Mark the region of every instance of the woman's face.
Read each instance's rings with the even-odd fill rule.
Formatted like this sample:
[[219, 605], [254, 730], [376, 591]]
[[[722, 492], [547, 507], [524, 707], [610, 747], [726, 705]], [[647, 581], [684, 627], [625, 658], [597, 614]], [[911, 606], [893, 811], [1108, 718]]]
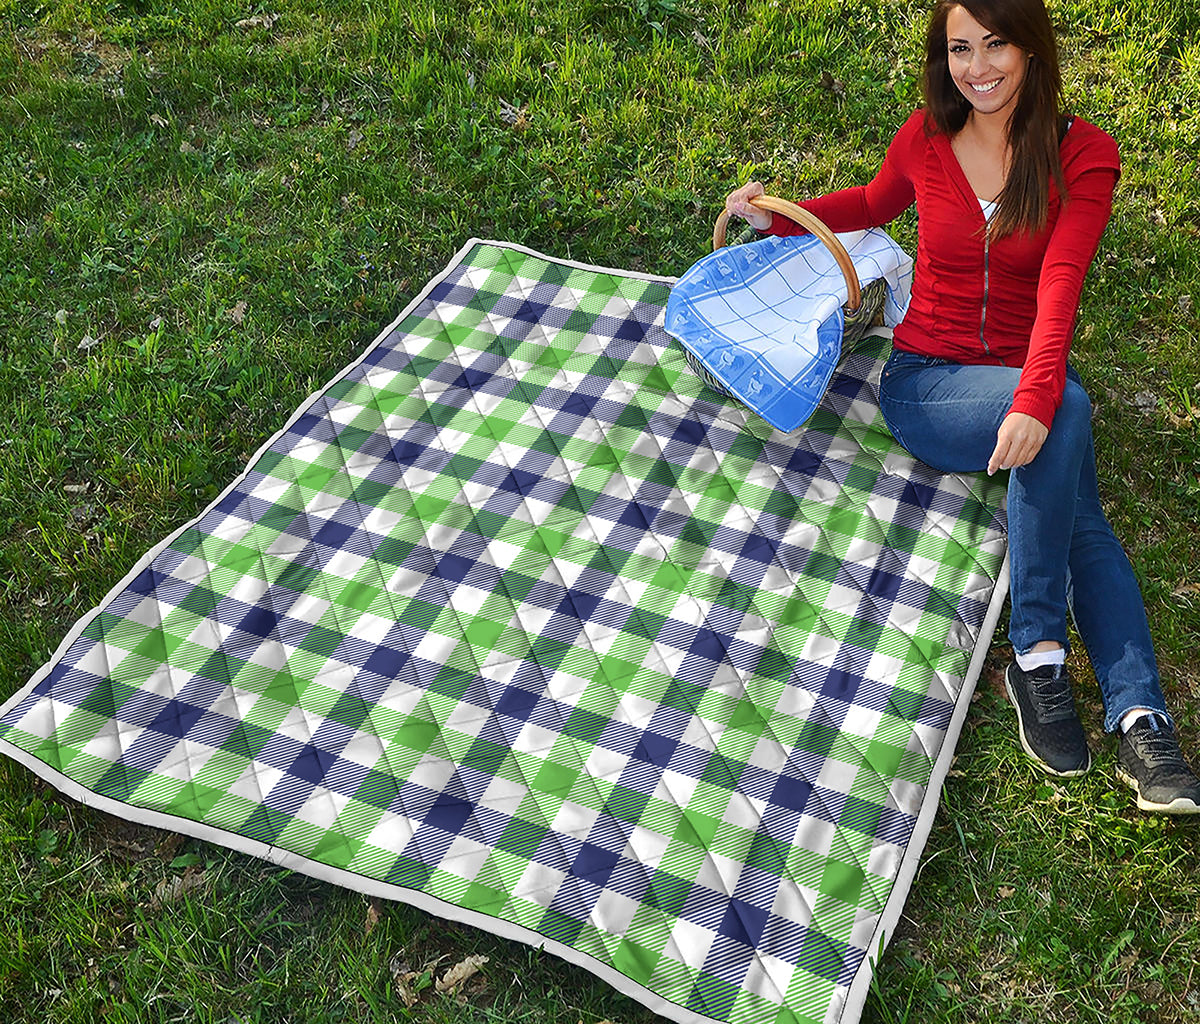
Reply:
[[976, 114], [1009, 116], [1021, 89], [1029, 58], [1024, 51], [984, 27], [962, 6], [955, 6], [948, 13], [946, 27], [949, 72], [956, 86], [971, 104]]

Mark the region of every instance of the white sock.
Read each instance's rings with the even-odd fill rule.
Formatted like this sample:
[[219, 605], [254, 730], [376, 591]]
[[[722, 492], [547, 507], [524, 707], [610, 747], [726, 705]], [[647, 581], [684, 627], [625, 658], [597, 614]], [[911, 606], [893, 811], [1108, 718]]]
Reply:
[[1025, 672], [1030, 672], [1037, 668], [1045, 666], [1061, 665], [1065, 663], [1065, 649], [1060, 647], [1049, 650], [1016, 655], [1016, 660], [1019, 668]]
[[1120, 728], [1122, 733], [1126, 732], [1138, 721], [1144, 717], [1149, 717], [1152, 722], [1162, 722], [1161, 716], [1154, 712], [1144, 708], [1136, 708], [1125, 713], [1120, 721]]

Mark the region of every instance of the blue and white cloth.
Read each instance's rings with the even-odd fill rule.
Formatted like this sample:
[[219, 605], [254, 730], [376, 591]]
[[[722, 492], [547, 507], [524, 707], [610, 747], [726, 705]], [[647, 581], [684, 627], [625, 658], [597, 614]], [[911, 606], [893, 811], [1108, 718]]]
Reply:
[[[720, 249], [702, 258], [676, 283], [668, 303], [665, 326], [728, 391], [779, 431], [790, 432], [803, 424], [819, 404], [839, 359], [848, 291], [843, 274], [831, 252], [813, 234], [786, 238], [770, 237], [748, 245]], [[894, 328], [902, 319], [911, 294], [913, 261], [884, 230], [874, 229], [838, 234], [854, 264], [861, 283], [883, 279], [888, 287], [883, 309], [884, 325]]]

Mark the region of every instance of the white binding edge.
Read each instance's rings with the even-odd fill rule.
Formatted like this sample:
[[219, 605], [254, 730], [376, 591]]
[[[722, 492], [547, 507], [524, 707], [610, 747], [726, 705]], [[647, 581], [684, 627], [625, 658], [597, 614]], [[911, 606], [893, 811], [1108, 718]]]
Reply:
[[883, 910], [871, 938], [871, 943], [851, 983], [838, 1021], [847, 1024], [858, 1021], [867, 997], [874, 972], [898, 924], [929, 836], [940, 801], [940, 794], [951, 767], [959, 738], [1008, 592], [1009, 582], [1009, 553], [1006, 549], [971, 659], [937, 758], [933, 767], [919, 813]]

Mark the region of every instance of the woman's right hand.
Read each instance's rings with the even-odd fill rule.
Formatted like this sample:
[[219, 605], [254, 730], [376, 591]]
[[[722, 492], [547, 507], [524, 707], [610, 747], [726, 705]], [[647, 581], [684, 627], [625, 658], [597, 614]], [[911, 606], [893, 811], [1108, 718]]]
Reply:
[[763, 195], [765, 190], [759, 181], [750, 181], [731, 193], [725, 201], [725, 209], [730, 215], [743, 218], [758, 231], [767, 231], [772, 226], [774, 215], [771, 211], [762, 210], [752, 205], [749, 200], [754, 197]]

